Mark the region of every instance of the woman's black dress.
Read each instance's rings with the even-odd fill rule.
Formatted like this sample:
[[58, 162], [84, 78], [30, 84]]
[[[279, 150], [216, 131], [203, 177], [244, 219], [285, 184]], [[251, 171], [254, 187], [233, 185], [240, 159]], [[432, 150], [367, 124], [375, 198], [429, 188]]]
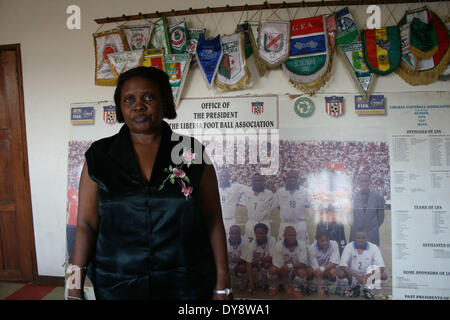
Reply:
[[183, 193], [180, 179], [176, 178], [173, 184], [168, 179], [161, 191], [157, 189], [169, 175], [164, 169], [176, 165], [170, 160], [173, 147], [176, 155], [183, 151], [182, 141], [187, 142], [199, 161], [205, 148], [196, 140], [189, 137], [175, 135], [178, 139], [171, 141], [172, 131], [167, 123], [163, 122], [162, 129], [163, 133], [149, 183], [142, 175], [131, 142], [129, 128], [124, 124], [119, 133], [111, 137], [94, 142], [85, 154], [89, 175], [98, 185], [98, 205], [99, 223], [95, 254], [92, 258], [88, 270], [88, 276], [94, 284], [96, 299], [211, 299], [216, 279], [216, 269], [207, 231], [201, 216], [199, 186], [205, 163], [193, 164], [188, 168], [185, 163], [181, 168], [188, 177], [190, 183], [185, 185], [193, 187], [193, 192], [187, 199]]

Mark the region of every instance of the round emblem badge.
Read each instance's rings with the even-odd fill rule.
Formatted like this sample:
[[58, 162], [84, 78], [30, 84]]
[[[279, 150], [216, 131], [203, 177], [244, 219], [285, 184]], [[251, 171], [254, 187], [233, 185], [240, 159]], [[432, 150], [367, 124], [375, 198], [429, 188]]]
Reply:
[[311, 99], [305, 97], [301, 97], [295, 101], [294, 110], [298, 116], [304, 117], [308, 117], [311, 116], [314, 110], [314, 104]]
[[185, 41], [186, 40], [185, 35], [183, 28], [175, 28], [171, 34], [171, 38], [172, 44], [173, 45], [177, 47], [181, 47]]
[[132, 46], [132, 50], [140, 49], [145, 48], [145, 38], [144, 34], [140, 33], [135, 33], [132, 38], [131, 42]]
[[107, 61], [107, 55], [110, 54], [117, 52], [117, 50], [113, 44], [105, 44], [103, 53], [103, 57], [105, 62]]

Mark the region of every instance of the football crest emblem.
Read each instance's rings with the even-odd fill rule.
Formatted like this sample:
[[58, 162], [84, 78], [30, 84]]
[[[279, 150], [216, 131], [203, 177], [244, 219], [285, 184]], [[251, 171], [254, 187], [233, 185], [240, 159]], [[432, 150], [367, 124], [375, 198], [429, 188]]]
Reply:
[[256, 115], [261, 115], [264, 111], [264, 102], [256, 101], [251, 103], [252, 107], [252, 113]]
[[108, 124], [112, 124], [116, 123], [116, 110], [115, 106], [110, 105], [108, 106], [104, 106], [103, 109], [104, 110], [103, 115], [103, 120]]
[[343, 115], [344, 111], [344, 99], [341, 95], [341, 97], [331, 96], [333, 97], [325, 97], [325, 103], [326, 113], [330, 115], [330, 116], [337, 117]]

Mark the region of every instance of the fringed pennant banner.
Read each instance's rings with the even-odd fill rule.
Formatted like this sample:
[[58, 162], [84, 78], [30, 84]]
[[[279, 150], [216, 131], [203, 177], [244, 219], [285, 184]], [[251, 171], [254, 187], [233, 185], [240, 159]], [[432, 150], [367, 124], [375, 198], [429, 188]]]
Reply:
[[108, 61], [107, 55], [110, 54], [125, 51], [126, 47], [126, 42], [123, 33], [120, 29], [116, 28], [116, 29], [109, 30], [104, 32], [93, 34], [95, 51], [95, 84], [98, 85], [114, 86], [116, 84], [117, 76], [112, 69]]
[[379, 29], [364, 30], [362, 33], [362, 41], [365, 61], [369, 69], [373, 72], [380, 75], [386, 75], [391, 73], [397, 69], [400, 65], [401, 60], [400, 37], [400, 33], [397, 26], [392, 26]]
[[[426, 85], [438, 80], [440, 75], [445, 71], [450, 61], [450, 52], [449, 48], [450, 40], [445, 25], [435, 13], [425, 7], [419, 9], [407, 11], [399, 23], [399, 27], [401, 31], [402, 55], [402, 59], [400, 67], [396, 71], [402, 79], [412, 85]], [[418, 19], [423, 23], [432, 24], [435, 31], [435, 36], [437, 40], [437, 51], [432, 57], [424, 59], [416, 56], [415, 54], [418, 44], [413, 50], [413, 36], [411, 30], [413, 24]]]
[[215, 86], [221, 90], [235, 90], [248, 88], [247, 87], [250, 81], [250, 74], [246, 65], [244, 46], [244, 34], [241, 32], [230, 35], [222, 36], [221, 41], [223, 53], [215, 81]]
[[322, 78], [330, 78], [325, 76], [330, 70], [329, 66], [330, 62], [330, 54], [328, 48], [328, 39], [325, 22], [325, 17], [321, 16], [311, 18], [292, 20], [290, 34], [290, 57], [283, 65], [283, 69], [289, 78], [291, 83], [295, 82], [305, 85], [305, 88], [309, 88], [306, 92], [312, 95], [325, 83]]
[[260, 21], [258, 38], [259, 50], [259, 58], [270, 68], [274, 68], [286, 61], [289, 57], [289, 45], [290, 43], [289, 39], [290, 25], [289, 21]]
[[262, 78], [267, 71], [267, 67], [264, 62], [260, 59], [259, 55], [258, 40], [258, 30], [259, 24], [255, 23], [250, 23], [249, 26], [249, 35], [250, 41], [255, 59], [256, 65], [259, 73]]
[[236, 33], [242, 32], [244, 35], [244, 43], [245, 59], [247, 59], [251, 56], [253, 52], [252, 47], [250, 40], [249, 33], [249, 23], [245, 22], [247, 23], [242, 24], [238, 24], [236, 28]]

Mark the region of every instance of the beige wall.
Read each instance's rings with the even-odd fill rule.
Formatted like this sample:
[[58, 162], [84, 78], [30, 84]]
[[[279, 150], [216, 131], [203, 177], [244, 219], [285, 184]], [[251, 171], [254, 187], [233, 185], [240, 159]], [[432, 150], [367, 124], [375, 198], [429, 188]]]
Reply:
[[[21, 43], [27, 137], [34, 226], [39, 275], [63, 276], [66, 214], [67, 158], [67, 143], [69, 136], [70, 122], [69, 105], [73, 102], [86, 102], [112, 99], [113, 88], [94, 86], [94, 52], [92, 34], [100, 27], [93, 20], [97, 18], [175, 9], [223, 6], [224, 2], [219, 0], [182, 2], [173, 0], [98, 0], [94, 1], [40, 0], [0, 0], [0, 44]], [[290, 85], [281, 70], [274, 70], [261, 79], [253, 77], [254, 86], [251, 90], [229, 93], [227, 95], [246, 94], [299, 94]], [[213, 36], [211, 30], [215, 29], [222, 34], [231, 34], [242, 13], [190, 16], [187, 23], [191, 26], [203, 26], [210, 30], [207, 36]], [[438, 82], [429, 86], [412, 87], [405, 83], [396, 75], [379, 78], [375, 86], [375, 92], [448, 91], [448, 83]], [[357, 90], [339, 59], [335, 59], [331, 81], [322, 89], [320, 93], [356, 94]], [[219, 95], [212, 90], [208, 90], [197, 67], [190, 73], [183, 97], [198, 97]], [[75, 3], [81, 7], [81, 30], [68, 30], [66, 26], [66, 7]], [[366, 18], [365, 6], [351, 8], [361, 28]], [[306, 17], [317, 12], [312, 8], [309, 13], [303, 10], [298, 12], [295, 18]], [[407, 6], [395, 6], [396, 18], [400, 18]], [[446, 7], [444, 3], [434, 5], [439, 13], [446, 14]], [[278, 11], [279, 18], [288, 19], [287, 11]], [[234, 5], [243, 4], [238, 0], [228, 0], [227, 4]], [[264, 1], [246, 0], [247, 4], [258, 4]], [[250, 59], [250, 70], [256, 75], [255, 67]], [[382, 22], [387, 20], [387, 11], [383, 11]], [[322, 8], [317, 14], [328, 13], [327, 8]], [[271, 11], [265, 11], [263, 18], [267, 18]], [[104, 25], [103, 31], [115, 24]], [[393, 24], [392, 18], [388, 24]], [[216, 28], [215, 23], [220, 22]]]

